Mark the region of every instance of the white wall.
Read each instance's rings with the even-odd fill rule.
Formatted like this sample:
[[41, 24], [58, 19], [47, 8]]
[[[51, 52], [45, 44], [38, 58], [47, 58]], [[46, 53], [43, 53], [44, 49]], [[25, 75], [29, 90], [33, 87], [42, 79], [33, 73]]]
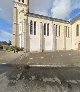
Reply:
[[37, 24], [36, 31], [36, 35], [31, 35], [30, 32], [30, 27], [29, 27], [29, 31], [30, 41], [30, 51], [40, 51], [40, 27], [39, 23], [36, 18], [30, 17], [29, 16], [28, 21], [29, 25], [30, 26], [30, 20], [34, 21], [32, 22], [36, 21], [36, 26]]
[[[44, 50], [46, 51], [50, 51], [51, 50], [52, 52], [53, 44], [53, 32], [52, 25], [52, 21], [51, 21], [44, 19], [37, 18], [31, 17], [29, 17], [28, 22], [29, 22], [31, 21], [30, 20], [38, 22], [37, 23], [37, 32], [36, 33], [38, 34], [34, 35], [30, 35], [29, 33], [30, 37], [30, 51], [40, 51], [40, 43], [41, 45], [40, 40], [41, 37], [40, 36], [40, 30], [41, 32], [40, 26], [41, 21], [43, 24], [46, 23], [48, 24], [49, 22], [49, 36], [45, 35], [47, 36], [44, 36]], [[30, 27], [30, 22], [29, 24]], [[42, 30], [44, 31], [43, 28]], [[29, 30], [30, 30], [30, 29], [29, 28]], [[44, 33], [44, 32], [43, 31], [43, 33]]]
[[[72, 49], [74, 50], [78, 50], [78, 43], [80, 43], [80, 19], [76, 21], [74, 21], [76, 22], [72, 24]], [[79, 36], [76, 36], [76, 25], [79, 24]]]
[[[41, 31], [40, 27], [40, 23], [41, 21], [44, 25], [44, 23], [48, 24], [49, 22], [49, 36], [45, 35], [44, 36], [44, 51], [54, 51], [55, 49], [58, 50], [64, 50], [65, 47], [65, 50], [71, 50], [72, 49], [71, 44], [71, 36], [72, 38], [71, 33], [71, 25], [66, 23], [62, 23], [53, 21], [52, 20], [44, 19], [33, 17], [30, 16], [28, 20], [29, 25], [30, 27], [30, 20], [34, 21], [32, 22], [36, 21], [37, 23], [37, 34], [35, 35], [30, 35], [29, 33], [30, 39], [30, 51], [40, 51], [40, 45], [41, 47], [40, 38], [40, 31]], [[54, 26], [54, 24], [59, 26], [60, 24], [60, 36], [55, 38], [55, 34], [54, 36], [55, 33], [55, 30], [53, 24]], [[66, 26], [70, 28], [70, 37], [66, 38], [68, 37], [65, 37], [65, 31], [64, 26]], [[58, 29], [59, 31], [59, 28]]]

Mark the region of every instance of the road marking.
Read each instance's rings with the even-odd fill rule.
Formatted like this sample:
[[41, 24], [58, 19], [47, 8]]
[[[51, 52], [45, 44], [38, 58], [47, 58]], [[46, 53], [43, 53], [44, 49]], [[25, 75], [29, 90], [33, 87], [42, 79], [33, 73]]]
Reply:
[[5, 64], [7, 63], [3, 63], [1, 64]]
[[59, 65], [56, 64], [52, 65], [28, 65], [31, 67], [68, 67], [70, 65]]
[[41, 57], [42, 60], [44, 57]]
[[32, 60], [34, 59], [32, 58], [28, 58]]
[[71, 56], [71, 54], [68, 55]]

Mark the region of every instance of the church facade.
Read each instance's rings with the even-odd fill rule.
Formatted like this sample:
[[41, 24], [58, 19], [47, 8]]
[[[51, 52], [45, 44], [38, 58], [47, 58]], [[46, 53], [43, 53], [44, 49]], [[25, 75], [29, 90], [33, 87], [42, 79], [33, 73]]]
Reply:
[[63, 20], [61, 19], [53, 18], [46, 16], [36, 14], [32, 13], [29, 13], [29, 0], [15, 0], [14, 3], [14, 9], [13, 26], [12, 43], [13, 46], [17, 46], [21, 48], [24, 48], [25, 52], [31, 51], [29, 52], [36, 51], [42, 52], [44, 51], [48, 51], [65, 50], [80, 50], [80, 26], [79, 28], [80, 24], [80, 18], [79, 16], [70, 21]]

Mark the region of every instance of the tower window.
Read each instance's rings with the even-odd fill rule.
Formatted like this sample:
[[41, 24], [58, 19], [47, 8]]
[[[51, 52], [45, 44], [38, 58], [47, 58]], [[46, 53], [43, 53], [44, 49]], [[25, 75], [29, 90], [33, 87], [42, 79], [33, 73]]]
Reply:
[[24, 3], [24, 0], [21, 1]]
[[31, 19], [30, 24], [30, 34], [33, 34], [33, 23]]
[[36, 20], [34, 23], [34, 35], [36, 35]]
[[76, 36], [79, 36], [79, 25], [77, 23], [76, 30]]

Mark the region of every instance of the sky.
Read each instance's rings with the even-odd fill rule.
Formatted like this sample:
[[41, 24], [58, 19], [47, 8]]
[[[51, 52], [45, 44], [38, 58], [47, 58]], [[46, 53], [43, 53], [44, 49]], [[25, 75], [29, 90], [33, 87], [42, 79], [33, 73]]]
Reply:
[[[69, 21], [75, 17], [76, 16], [80, 15], [80, 0], [29, 0], [29, 12], [38, 14], [48, 16], [55, 18], [63, 19], [65, 20], [69, 20]], [[7, 41], [11, 40], [12, 29], [13, 19], [13, 0], [1, 0], [0, 5], [0, 41], [5, 41], [9, 42]]]

